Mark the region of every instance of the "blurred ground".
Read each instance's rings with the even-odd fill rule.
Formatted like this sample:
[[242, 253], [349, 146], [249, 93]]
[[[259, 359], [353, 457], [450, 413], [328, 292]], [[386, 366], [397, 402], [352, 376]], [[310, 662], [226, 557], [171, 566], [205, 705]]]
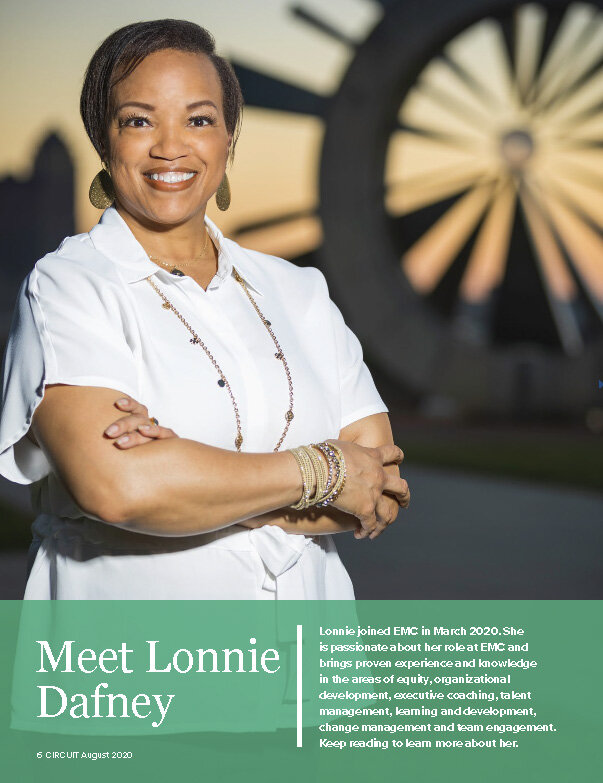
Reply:
[[532, 482], [484, 477], [425, 467], [412, 467], [402, 471], [411, 486], [411, 508], [401, 512], [395, 525], [377, 539], [360, 541], [343, 535], [337, 539], [339, 551], [352, 577], [357, 599], [603, 599], [603, 496], [587, 491], [554, 488]]

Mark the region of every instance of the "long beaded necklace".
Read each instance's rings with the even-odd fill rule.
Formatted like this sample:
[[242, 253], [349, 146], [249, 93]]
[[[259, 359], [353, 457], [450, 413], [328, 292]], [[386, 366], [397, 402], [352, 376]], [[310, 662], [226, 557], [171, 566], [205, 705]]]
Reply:
[[[241, 451], [241, 446], [243, 442], [239, 411], [235, 398], [228, 380], [213, 356], [207, 347], [194, 330], [172, 303], [150, 278], [145, 278], [163, 300], [162, 308], [171, 310], [179, 319], [192, 335], [189, 342], [194, 345], [200, 345], [205, 352], [220, 376], [217, 384], [222, 387], [226, 386], [234, 408], [237, 430], [237, 435], [234, 442], [237, 451]], [[293, 388], [291, 376], [288, 365], [280, 345], [271, 328], [271, 322], [264, 317], [237, 269], [233, 265], [233, 274], [236, 280], [240, 283], [265, 327], [268, 331], [277, 349], [275, 356], [277, 360], [282, 361], [287, 378], [289, 390], [289, 408], [285, 414], [286, 426], [274, 450], [278, 451], [287, 433], [291, 422], [294, 417], [293, 410]]]

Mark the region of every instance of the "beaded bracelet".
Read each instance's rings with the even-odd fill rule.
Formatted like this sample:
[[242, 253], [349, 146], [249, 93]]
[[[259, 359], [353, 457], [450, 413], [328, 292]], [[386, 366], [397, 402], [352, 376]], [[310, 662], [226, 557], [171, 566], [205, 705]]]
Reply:
[[325, 506], [334, 501], [342, 491], [345, 484], [346, 472], [345, 460], [341, 449], [329, 441], [325, 441], [316, 445], [329, 460], [329, 465], [333, 464], [335, 469], [336, 475], [332, 488], [316, 505]]

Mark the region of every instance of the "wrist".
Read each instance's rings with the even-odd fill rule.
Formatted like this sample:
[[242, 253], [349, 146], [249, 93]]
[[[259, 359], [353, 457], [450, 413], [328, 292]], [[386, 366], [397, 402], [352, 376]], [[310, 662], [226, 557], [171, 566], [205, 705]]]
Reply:
[[298, 461], [290, 450], [285, 453], [288, 453], [292, 467], [291, 468], [291, 475], [294, 476], [294, 480], [291, 486], [293, 495], [294, 495], [296, 500], [300, 498], [304, 487], [302, 473]]

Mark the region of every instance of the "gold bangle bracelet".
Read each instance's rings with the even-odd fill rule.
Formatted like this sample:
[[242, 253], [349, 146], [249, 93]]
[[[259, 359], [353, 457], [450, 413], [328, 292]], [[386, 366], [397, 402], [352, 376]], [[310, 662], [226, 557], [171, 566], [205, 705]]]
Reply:
[[301, 472], [303, 489], [302, 490], [302, 495], [299, 501], [290, 507], [299, 510], [306, 508], [308, 504], [312, 488], [314, 477], [314, 472], [312, 463], [303, 446], [288, 450], [294, 454]]
[[297, 509], [301, 509], [306, 497], [307, 481], [307, 476], [305, 464], [303, 462], [298, 449], [288, 449], [294, 456], [299, 467], [302, 479], [302, 492], [300, 500], [296, 503], [291, 505], [292, 508]]
[[311, 500], [311, 505], [313, 505], [324, 495], [325, 475], [322, 465], [322, 461], [316, 449], [310, 446], [306, 447], [306, 451], [311, 460], [316, 480], [315, 492]]
[[[290, 506], [296, 510], [302, 510], [314, 505], [325, 506], [334, 501], [343, 489], [346, 475], [344, 454], [340, 449], [329, 441], [288, 449], [294, 456], [299, 466], [302, 477], [302, 494], [298, 502]], [[327, 466], [325, 466], [320, 454], [324, 456]]]

